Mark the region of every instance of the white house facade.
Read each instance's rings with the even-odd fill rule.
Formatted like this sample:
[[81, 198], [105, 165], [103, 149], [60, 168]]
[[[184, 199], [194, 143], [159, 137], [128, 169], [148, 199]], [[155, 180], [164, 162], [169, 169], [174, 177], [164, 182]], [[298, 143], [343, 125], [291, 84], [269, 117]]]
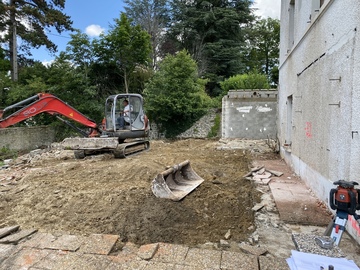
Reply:
[[[332, 183], [338, 180], [354, 181], [360, 183], [360, 0], [281, 0], [281, 27], [278, 102], [278, 136], [281, 155], [292, 167], [295, 173], [299, 175], [321, 200], [328, 202], [330, 189], [337, 187]], [[360, 244], [360, 228], [354, 219], [350, 218], [347, 224], [347, 230]], [[360, 185], [354, 187], [359, 189]]]

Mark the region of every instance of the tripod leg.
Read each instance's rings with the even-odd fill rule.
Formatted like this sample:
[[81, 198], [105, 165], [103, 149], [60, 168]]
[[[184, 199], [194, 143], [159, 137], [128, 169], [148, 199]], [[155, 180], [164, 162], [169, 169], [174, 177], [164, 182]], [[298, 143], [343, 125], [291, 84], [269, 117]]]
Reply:
[[342, 235], [345, 230], [346, 222], [347, 224], [347, 219], [338, 217], [336, 217], [333, 229], [332, 230], [330, 237], [334, 240], [334, 243], [338, 246], [341, 240]]
[[326, 229], [324, 233], [324, 236], [330, 236], [333, 228], [334, 226], [335, 221], [336, 217], [336, 215], [329, 224]]

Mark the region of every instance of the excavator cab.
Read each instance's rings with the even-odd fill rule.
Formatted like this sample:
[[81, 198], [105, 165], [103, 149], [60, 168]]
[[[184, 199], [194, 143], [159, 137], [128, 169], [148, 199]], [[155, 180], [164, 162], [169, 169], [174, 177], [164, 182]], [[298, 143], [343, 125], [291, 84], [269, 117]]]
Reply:
[[[143, 99], [141, 95], [137, 94], [115, 94], [117, 95], [112, 95], [107, 98], [105, 104], [105, 124], [104, 131], [110, 134], [116, 133], [118, 138], [127, 137], [132, 138], [143, 137], [145, 131], [145, 136], [149, 129], [148, 120], [144, 112], [143, 105]], [[127, 101], [130, 108], [130, 111], [126, 117], [124, 117], [125, 121], [125, 125], [123, 129], [120, 128], [120, 124], [119, 119], [121, 115], [124, 110], [124, 103], [125, 99]], [[143, 134], [142, 136], [135, 135], [140, 133]], [[123, 133], [127, 133], [122, 136], [120, 135]], [[133, 134], [134, 135], [130, 135], [129, 131]]]

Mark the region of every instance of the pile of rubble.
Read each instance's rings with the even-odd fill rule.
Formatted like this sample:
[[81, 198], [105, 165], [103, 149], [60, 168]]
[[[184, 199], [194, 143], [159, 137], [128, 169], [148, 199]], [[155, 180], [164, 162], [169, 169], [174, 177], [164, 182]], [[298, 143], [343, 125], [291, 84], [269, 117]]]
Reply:
[[274, 176], [279, 177], [283, 175], [283, 172], [276, 171], [267, 169], [263, 166], [259, 166], [252, 168], [245, 176], [244, 174], [244, 178], [255, 181], [256, 184], [262, 185], [266, 185], [271, 181], [271, 177]]

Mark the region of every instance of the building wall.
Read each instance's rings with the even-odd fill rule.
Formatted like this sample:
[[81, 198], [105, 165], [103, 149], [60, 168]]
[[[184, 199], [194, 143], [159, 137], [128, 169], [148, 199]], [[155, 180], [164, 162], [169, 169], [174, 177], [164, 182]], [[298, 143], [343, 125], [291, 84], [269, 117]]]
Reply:
[[277, 128], [276, 124], [277, 112], [277, 91], [268, 91], [264, 90], [258, 91], [246, 91], [241, 90], [237, 91], [229, 91], [227, 95], [223, 97], [222, 104], [222, 138], [233, 138], [256, 139], [267, 139], [269, 138], [276, 139], [277, 135]]
[[[360, 59], [359, 33], [360, 29], [360, 2], [356, 0], [341, 1], [325, 0], [319, 9], [320, 0], [303, 1], [297, 0], [282, 0], [281, 13], [281, 32], [280, 49], [278, 135], [281, 147], [281, 154], [285, 159], [313, 190], [321, 200], [328, 202], [330, 189], [335, 187], [332, 182], [340, 179], [359, 182], [357, 173], [360, 162]], [[360, 243], [360, 229], [355, 228], [354, 236]]]
[[55, 139], [55, 132], [54, 128], [47, 126], [40, 126], [38, 127], [16, 127], [0, 129], [0, 149], [5, 148], [13, 150], [31, 150], [42, 147], [50, 145]]

